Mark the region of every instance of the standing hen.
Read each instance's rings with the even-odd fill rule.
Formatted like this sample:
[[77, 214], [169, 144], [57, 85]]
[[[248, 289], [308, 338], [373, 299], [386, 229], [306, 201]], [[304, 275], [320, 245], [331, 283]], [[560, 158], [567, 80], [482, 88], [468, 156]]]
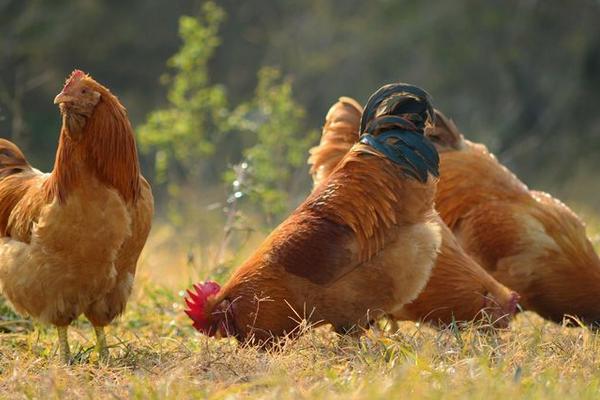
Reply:
[[[315, 324], [330, 323], [339, 331], [346, 331], [355, 326], [363, 327], [382, 314], [394, 313], [416, 296], [427, 282], [440, 244], [439, 230], [433, 205], [436, 182], [438, 157], [433, 146], [424, 138], [423, 131], [433, 112], [428, 96], [423, 90], [409, 85], [397, 84], [403, 103], [396, 117], [375, 118], [364, 131], [361, 141], [352, 147], [326, 181], [278, 227], [272, 232], [253, 255], [239, 268], [222, 288], [213, 282], [198, 284], [187, 299], [188, 313], [197, 329], [209, 335], [219, 332], [224, 335], [232, 335], [240, 339], [264, 341], [276, 336], [296, 333], [302, 317]], [[370, 100], [377, 105], [381, 99], [379, 90]]]
[[439, 126], [427, 133], [441, 152], [441, 167], [442, 175], [436, 199], [438, 211], [466, 250], [499, 281], [516, 290], [522, 295], [522, 306], [558, 323], [566, 316], [575, 316], [587, 323], [600, 324], [600, 304], [597, 299], [600, 288], [600, 260], [586, 234], [583, 222], [565, 205], [548, 194], [530, 190], [491, 154], [484, 145], [465, 140], [453, 123], [438, 112]]
[[138, 258], [149, 232], [153, 213], [153, 200], [150, 187], [141, 175], [133, 131], [125, 109], [110, 91], [81, 71], [75, 70], [53, 102], [59, 105], [63, 120], [54, 169], [50, 174], [43, 174], [29, 165], [22, 153], [15, 145], [5, 140], [0, 140], [0, 290], [17, 312], [57, 326], [61, 360], [66, 363], [71, 361], [66, 329], [82, 312], [94, 326], [97, 337], [97, 346], [101, 359], [109, 357], [103, 328], [124, 311], [132, 287]]
[[[498, 282], [464, 251], [448, 227], [438, 218], [442, 236], [442, 246], [434, 269], [427, 285], [417, 298], [392, 316], [398, 319], [423, 320], [436, 324], [446, 325], [454, 321], [468, 321], [484, 317], [485, 310], [497, 327], [505, 326], [516, 310], [516, 306], [519, 298], [517, 294]], [[309, 162], [315, 188], [332, 173], [335, 167], [358, 139], [362, 112], [361, 106], [354, 99], [342, 97], [330, 109], [326, 117], [320, 144], [310, 150]], [[395, 94], [390, 90], [386, 95], [393, 98]], [[436, 119], [435, 126], [444, 122]]]

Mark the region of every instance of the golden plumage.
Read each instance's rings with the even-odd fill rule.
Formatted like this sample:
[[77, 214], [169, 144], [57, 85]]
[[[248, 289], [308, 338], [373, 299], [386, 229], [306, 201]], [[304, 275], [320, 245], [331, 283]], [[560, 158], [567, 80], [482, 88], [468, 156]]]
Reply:
[[[32, 168], [15, 145], [7, 141], [0, 141], [0, 220], [0, 290], [18, 312], [60, 327], [67, 326], [83, 312], [96, 327], [104, 327], [123, 311], [131, 291], [138, 257], [149, 233], [153, 211], [152, 193], [148, 184], [140, 174], [133, 132], [125, 110], [116, 97], [90, 77], [74, 73], [61, 94], [64, 98], [68, 93], [72, 103], [62, 104], [63, 122], [54, 170], [49, 174], [44, 174]], [[85, 99], [86, 93], [93, 93], [97, 102], [75, 111], [79, 97]], [[78, 126], [78, 131], [70, 131], [69, 126]], [[84, 119], [77, 119], [85, 112], [90, 112]]]
[[[330, 323], [340, 332], [356, 326], [364, 327], [381, 315], [393, 314], [417, 296], [429, 278], [440, 244], [438, 217], [433, 208], [436, 180], [432, 175], [423, 183], [406, 175], [401, 165], [395, 163], [369, 145], [354, 142], [330, 174], [294, 212], [272, 232], [250, 258], [237, 270], [218, 293], [213, 294], [219, 287], [213, 283], [199, 285], [188, 301], [189, 314], [199, 329], [208, 334], [219, 332], [235, 336], [243, 340], [252, 338], [263, 340], [295, 332], [303, 317], [313, 324]], [[319, 160], [319, 153], [313, 153]]]
[[[503, 318], [514, 314], [519, 296], [497, 281], [464, 251], [444, 222], [437, 217], [434, 222], [439, 225], [442, 237], [442, 246], [436, 261], [436, 265], [426, 286], [416, 299], [395, 313], [394, 317], [399, 319], [422, 320], [443, 325], [459, 320], [467, 321], [484, 317], [484, 311], [489, 314], [499, 327], [507, 324], [509, 318]], [[350, 98], [341, 98], [331, 108], [327, 115], [320, 144], [311, 150], [310, 164], [316, 191], [323, 190], [319, 183], [327, 178], [328, 174], [341, 159], [344, 151], [348, 151], [358, 139], [361, 106]], [[449, 139], [438, 127], [452, 126], [451, 121], [436, 118], [437, 137], [431, 140], [438, 146]], [[379, 188], [373, 188], [367, 193], [361, 193], [360, 196], [377, 196]]]
[[348, 151], [358, 140], [358, 128], [362, 113], [362, 108], [358, 102], [351, 98], [347, 97], [341, 97], [330, 109], [326, 116], [321, 139], [320, 145], [316, 146], [309, 150], [310, 155], [308, 161], [311, 166], [310, 173], [313, 179], [313, 183], [315, 187], [324, 179], [331, 174], [333, 170]]
[[497, 160], [483, 145], [468, 141], [456, 130], [452, 135], [452, 145], [441, 151], [441, 178], [436, 197], [437, 208], [444, 220], [455, 233], [463, 247], [487, 270], [499, 281], [520, 293], [524, 308], [534, 311], [546, 318], [559, 322], [567, 315], [575, 316], [589, 323], [600, 321], [600, 307], [595, 299], [600, 289], [600, 261], [585, 233], [585, 227], [581, 220], [565, 205], [548, 194], [529, 190], [517, 177]]
[[[298, 325], [298, 314], [313, 323], [331, 323], [340, 331], [356, 325], [364, 326], [383, 313], [393, 313], [415, 297], [426, 283], [439, 247], [439, 227], [434, 221], [436, 216], [432, 208], [435, 184], [432, 180], [426, 185], [401, 177], [398, 167], [382, 157], [361, 152], [362, 145], [357, 145], [343, 160], [333, 173], [291, 216], [272, 232], [259, 248], [233, 275], [216, 297], [209, 302], [207, 315], [225, 301], [231, 304], [229, 318], [236, 336], [244, 340], [251, 335], [263, 339], [292, 332]], [[369, 188], [381, 189], [384, 185], [392, 190], [379, 190], [376, 196], [369, 193]], [[215, 319], [212, 324], [219, 324], [221, 320]]]

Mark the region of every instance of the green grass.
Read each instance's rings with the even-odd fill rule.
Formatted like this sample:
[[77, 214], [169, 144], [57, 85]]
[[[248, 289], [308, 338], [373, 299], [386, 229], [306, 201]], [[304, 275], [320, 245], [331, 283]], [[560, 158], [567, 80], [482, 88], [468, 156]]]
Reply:
[[64, 368], [57, 362], [55, 330], [36, 325], [32, 330], [3, 334], [0, 349], [0, 392], [4, 398], [228, 398], [398, 398], [492, 398], [510, 396], [551, 399], [578, 398], [597, 398], [600, 393], [600, 338], [585, 328], [566, 328], [549, 323], [530, 313], [519, 316], [509, 330], [497, 333], [482, 332], [471, 326], [461, 331], [453, 330], [438, 331], [411, 323], [403, 323], [397, 333], [369, 332], [359, 340], [335, 335], [327, 329], [312, 330], [297, 341], [283, 342], [279, 349], [266, 352], [239, 345], [233, 341], [209, 339], [194, 332], [182, 315], [180, 301], [174, 293], [146, 284], [132, 304], [127, 314], [110, 329], [111, 359], [108, 365], [100, 365], [93, 350], [93, 332], [87, 323], [79, 322], [71, 329], [70, 338], [76, 360], [75, 365]]
[[[99, 364], [94, 349], [94, 334], [89, 324], [82, 320], [72, 326], [69, 337], [76, 362], [72, 367], [62, 367], [58, 361], [55, 329], [22, 319], [0, 304], [0, 398], [68, 398], [243, 399], [247, 398], [290, 399], [304, 398], [343, 399], [379, 398], [458, 399], [468, 398], [595, 399], [600, 396], [600, 336], [585, 328], [567, 328], [545, 321], [530, 312], [519, 315], [508, 330], [492, 333], [470, 325], [462, 329], [435, 330], [425, 326], [407, 322], [401, 324], [398, 332], [369, 331], [360, 339], [338, 336], [326, 328], [310, 330], [298, 340], [282, 342], [278, 349], [266, 352], [225, 339], [211, 339], [194, 332], [183, 312], [180, 290], [206, 271], [189, 268], [185, 253], [179, 258], [173, 255], [178, 250], [158, 250], [157, 239], [161, 232], [156, 230], [141, 265], [135, 293], [124, 316], [113, 324], [107, 331], [111, 354], [110, 362], [105, 365]], [[163, 279], [170, 267], [171, 274], [168, 280]]]

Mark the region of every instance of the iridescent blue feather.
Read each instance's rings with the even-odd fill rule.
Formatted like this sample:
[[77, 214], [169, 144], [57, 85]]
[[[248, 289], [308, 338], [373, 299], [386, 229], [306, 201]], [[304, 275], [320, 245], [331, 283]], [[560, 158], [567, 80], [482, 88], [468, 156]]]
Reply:
[[427, 182], [429, 172], [435, 176], [439, 176], [439, 156], [433, 147], [424, 136], [413, 131], [408, 131], [400, 129], [393, 129], [384, 132], [376, 136], [366, 133], [361, 136], [360, 142], [368, 145], [376, 149], [389, 159], [402, 167], [407, 174], [423, 183]]

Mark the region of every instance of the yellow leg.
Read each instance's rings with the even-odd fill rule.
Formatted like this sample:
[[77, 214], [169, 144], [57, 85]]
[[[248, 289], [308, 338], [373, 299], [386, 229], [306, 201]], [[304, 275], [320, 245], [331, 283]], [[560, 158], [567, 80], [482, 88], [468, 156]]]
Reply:
[[104, 327], [95, 326], [94, 328], [96, 335], [97, 341], [96, 348], [98, 352], [100, 361], [103, 362], [107, 362], [109, 357], [109, 353], [107, 345], [106, 338], [104, 330]]
[[71, 357], [69, 345], [68, 340], [68, 335], [67, 331], [69, 326], [59, 326], [57, 327], [59, 342], [59, 350], [61, 363], [68, 365], [71, 363]]

